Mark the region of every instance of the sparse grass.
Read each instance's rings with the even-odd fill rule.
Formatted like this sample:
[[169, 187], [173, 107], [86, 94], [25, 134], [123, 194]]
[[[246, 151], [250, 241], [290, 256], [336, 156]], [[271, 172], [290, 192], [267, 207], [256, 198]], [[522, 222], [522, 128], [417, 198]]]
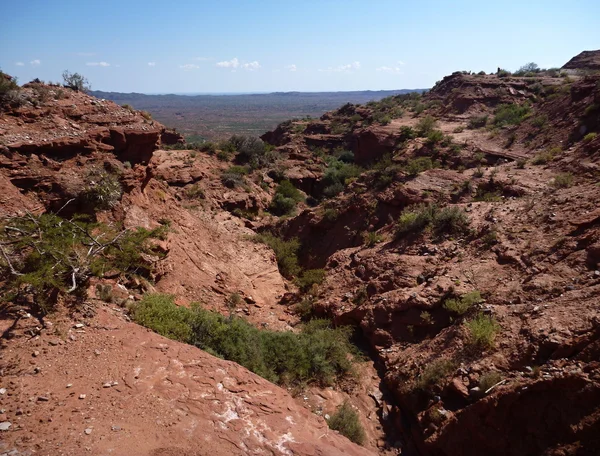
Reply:
[[205, 194], [201, 186], [198, 183], [187, 186], [184, 191], [185, 196], [190, 199], [203, 199], [205, 198]]
[[548, 163], [556, 158], [562, 151], [561, 147], [553, 147], [553, 148], [546, 150], [535, 155], [532, 161], [532, 165], [543, 165]]
[[494, 347], [494, 341], [497, 334], [500, 330], [500, 326], [493, 317], [484, 315], [483, 313], [479, 313], [476, 317], [466, 323], [467, 328], [469, 332], [469, 343], [474, 347], [481, 349], [490, 349]]
[[531, 124], [535, 127], [540, 129], [544, 127], [547, 124], [548, 120], [548, 116], [544, 114], [541, 114], [532, 119]]
[[359, 445], [363, 444], [366, 437], [365, 432], [360, 421], [357, 413], [348, 402], [344, 402], [328, 420], [328, 424], [331, 429], [336, 430], [353, 442]]
[[474, 291], [465, 294], [459, 298], [448, 299], [444, 302], [443, 306], [445, 309], [458, 315], [463, 315], [469, 311], [472, 307], [482, 301], [479, 291]]
[[483, 115], [481, 116], [474, 116], [469, 119], [467, 126], [470, 129], [477, 129], [485, 127], [487, 123], [489, 115]]
[[589, 143], [596, 139], [597, 135], [597, 133], [596, 132], [593, 132], [586, 134], [583, 139], [583, 140], [585, 143]]
[[336, 380], [352, 372], [352, 362], [349, 355], [355, 352], [349, 341], [350, 331], [345, 328], [332, 329], [326, 321], [314, 320], [304, 325], [301, 332], [281, 332], [257, 329], [242, 319], [234, 317], [229, 318], [215, 312], [211, 312], [201, 308], [198, 304], [192, 304], [191, 308], [177, 306], [171, 295], [151, 294], [144, 297], [133, 310], [133, 317], [135, 321], [167, 337], [194, 345], [215, 355], [236, 362], [268, 380], [284, 385], [289, 385], [312, 382], [325, 386], [334, 384]]
[[366, 232], [364, 235], [364, 241], [366, 246], [368, 247], [372, 247], [383, 240], [382, 236], [376, 232]]
[[479, 382], [479, 386], [482, 392], [485, 392], [498, 383], [502, 380], [502, 376], [499, 372], [495, 371], [491, 371], [486, 373], [480, 378]]
[[567, 172], [568, 173], [561, 173], [556, 176], [555, 177], [552, 182], [552, 186], [557, 189], [562, 188], [567, 188], [571, 186], [573, 182], [573, 176], [572, 174]]
[[489, 249], [493, 246], [498, 243], [498, 237], [496, 231], [492, 230], [482, 236], [481, 241], [483, 247], [487, 249]]

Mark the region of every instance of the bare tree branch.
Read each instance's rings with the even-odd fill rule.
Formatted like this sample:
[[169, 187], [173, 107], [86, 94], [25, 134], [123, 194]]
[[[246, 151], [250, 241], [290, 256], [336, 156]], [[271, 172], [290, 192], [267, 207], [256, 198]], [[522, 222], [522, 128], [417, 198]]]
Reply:
[[16, 276], [22, 276], [23, 274], [15, 270], [4, 248], [0, 244], [0, 250], [4, 258], [7, 263], [12, 274]]

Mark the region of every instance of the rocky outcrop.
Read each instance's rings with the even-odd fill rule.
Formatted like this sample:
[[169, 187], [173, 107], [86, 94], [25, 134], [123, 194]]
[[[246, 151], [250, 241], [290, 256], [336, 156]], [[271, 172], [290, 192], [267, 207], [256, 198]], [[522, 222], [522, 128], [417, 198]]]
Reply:
[[584, 51], [579, 54], [571, 59], [562, 67], [563, 69], [582, 70], [589, 70], [596, 71], [600, 70], [600, 50], [595, 50], [593, 51]]
[[148, 163], [153, 151], [157, 148], [162, 134], [168, 140], [175, 140], [175, 136], [167, 132], [164, 126], [154, 121], [147, 115], [115, 104], [109, 101], [97, 99], [84, 93], [37, 83], [30, 83], [23, 88], [21, 94], [26, 100], [25, 105], [15, 109], [2, 117], [0, 121], [0, 134], [4, 145], [11, 151], [25, 155], [35, 154], [43, 155], [56, 160], [64, 160], [94, 152], [111, 152], [122, 162], [128, 161], [132, 164]]
[[[137, 455], [220, 456], [258, 454], [289, 456], [365, 456], [373, 454], [329, 429], [325, 421], [297, 403], [288, 392], [235, 364], [212, 356], [194, 347], [166, 339], [124, 319], [111, 305], [99, 305], [96, 317], [72, 320], [62, 312], [46, 317], [41, 331], [35, 318], [22, 318], [11, 329], [10, 351], [6, 350], [0, 363], [2, 370], [1, 423], [10, 423], [8, 432], [3, 429], [0, 451], [18, 449], [18, 454], [58, 447], [64, 455], [94, 454]], [[0, 328], [4, 331], [11, 322], [0, 318]], [[31, 330], [40, 335], [33, 341], [28, 335]], [[23, 401], [23, 397], [33, 397], [31, 402]]]

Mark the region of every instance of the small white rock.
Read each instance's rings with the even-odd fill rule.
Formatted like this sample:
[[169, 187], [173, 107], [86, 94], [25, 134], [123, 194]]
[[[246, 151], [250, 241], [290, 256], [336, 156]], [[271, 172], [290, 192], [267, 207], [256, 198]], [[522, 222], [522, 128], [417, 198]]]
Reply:
[[92, 433], [92, 429], [90, 428], [86, 428], [84, 432], [85, 432], [86, 435], [90, 435]]
[[9, 429], [12, 425], [12, 423], [8, 422], [1, 422], [0, 425], [0, 431], [8, 431]]

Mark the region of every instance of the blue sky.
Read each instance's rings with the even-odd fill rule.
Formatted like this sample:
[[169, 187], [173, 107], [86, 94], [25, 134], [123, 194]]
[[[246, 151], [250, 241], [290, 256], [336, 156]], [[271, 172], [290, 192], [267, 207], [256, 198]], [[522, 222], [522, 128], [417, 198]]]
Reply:
[[29, 0], [25, 4], [0, 0], [0, 68], [24, 83], [36, 77], [57, 82], [65, 69], [86, 75], [95, 90], [153, 93], [370, 90], [430, 87], [445, 75], [457, 70], [495, 71], [498, 66], [513, 70], [532, 60], [543, 67], [560, 66], [580, 51], [600, 48], [600, 0], [495, 1], [475, 0], [368, 1], [306, 0], [300, 2], [262, 0], [173, 1], [137, 0], [71, 1]]

